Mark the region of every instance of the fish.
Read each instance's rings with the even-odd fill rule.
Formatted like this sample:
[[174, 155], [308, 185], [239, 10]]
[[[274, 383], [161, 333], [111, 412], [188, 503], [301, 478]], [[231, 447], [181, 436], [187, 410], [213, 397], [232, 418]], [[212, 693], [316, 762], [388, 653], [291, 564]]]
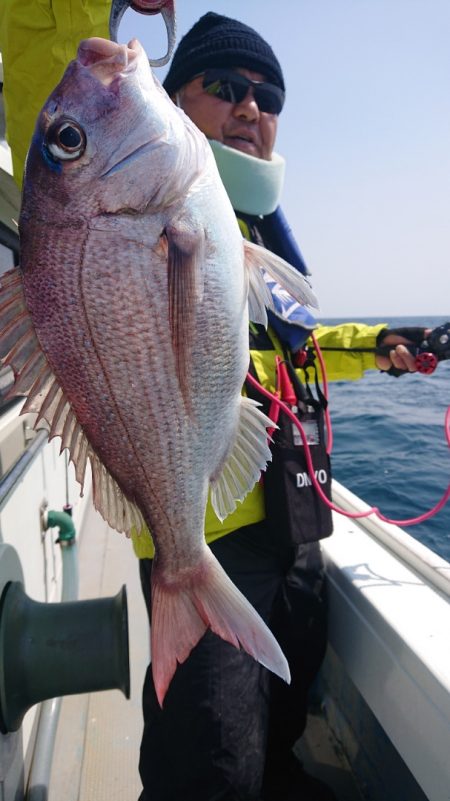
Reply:
[[176, 23], [175, 0], [112, 0], [109, 21], [109, 29], [110, 37], [112, 41], [118, 42], [118, 33], [121, 20], [126, 11], [130, 8], [139, 13], [146, 15], [154, 15], [161, 13], [166, 26], [167, 36], [167, 51], [165, 55], [158, 59], [149, 59], [151, 65], [160, 67], [168, 63], [174, 50], [176, 39]]
[[125, 45], [94, 37], [84, 41], [39, 115], [27, 158], [20, 220], [21, 264], [0, 278], [0, 358], [15, 374], [11, 394], [27, 397], [22, 411], [36, 414], [35, 428], [47, 427], [49, 438], [61, 437], [61, 451], [67, 449], [82, 491], [87, 464], [91, 467], [94, 506], [113, 529], [127, 533], [150, 529], [155, 545], [152, 581], [151, 661], [155, 688], [161, 706], [178, 664], [183, 662], [208, 628], [289, 682], [288, 662], [268, 627], [228, 577], [204, 541], [204, 518], [209, 490], [216, 514], [223, 521], [256, 483], [270, 458], [267, 430], [273, 424], [242, 391], [249, 363], [248, 327], [250, 318], [267, 326], [267, 308], [272, 308], [267, 276], [282, 284], [298, 302], [313, 306], [318, 304], [308, 283], [296, 270], [262, 247], [243, 240], [207, 139], [171, 100], [153, 74], [143, 49], [136, 39]]

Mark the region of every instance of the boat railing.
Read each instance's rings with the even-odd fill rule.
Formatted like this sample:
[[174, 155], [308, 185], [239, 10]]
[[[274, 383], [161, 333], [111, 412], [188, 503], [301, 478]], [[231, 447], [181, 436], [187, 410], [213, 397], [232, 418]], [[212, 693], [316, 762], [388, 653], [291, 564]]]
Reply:
[[48, 432], [44, 430], [39, 430], [26, 449], [22, 454], [14, 465], [0, 481], [0, 512], [13, 495], [18, 483], [23, 480], [26, 473], [39, 453], [45, 445], [48, 439]]
[[[374, 515], [358, 519], [358, 524], [375, 539], [380, 542], [431, 586], [446, 596], [450, 598], [450, 563], [442, 558], [405, 531], [397, 526], [386, 523]], [[345, 511], [350, 513], [366, 511], [370, 508], [367, 504], [345, 487], [333, 480], [333, 501]]]

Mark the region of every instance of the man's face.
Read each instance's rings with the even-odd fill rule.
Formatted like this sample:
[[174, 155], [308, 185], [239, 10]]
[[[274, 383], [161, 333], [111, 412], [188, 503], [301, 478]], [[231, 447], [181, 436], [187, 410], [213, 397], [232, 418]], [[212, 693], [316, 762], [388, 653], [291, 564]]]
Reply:
[[[177, 94], [178, 103], [184, 111], [207, 137], [255, 157], [267, 160], [271, 160], [277, 129], [278, 115], [260, 111], [253, 95], [253, 90], [251, 86], [242, 102], [231, 103], [209, 94], [203, 88], [203, 76], [199, 76], [188, 83]], [[238, 67], [235, 71], [252, 80], [260, 82], [266, 80], [262, 74]]]

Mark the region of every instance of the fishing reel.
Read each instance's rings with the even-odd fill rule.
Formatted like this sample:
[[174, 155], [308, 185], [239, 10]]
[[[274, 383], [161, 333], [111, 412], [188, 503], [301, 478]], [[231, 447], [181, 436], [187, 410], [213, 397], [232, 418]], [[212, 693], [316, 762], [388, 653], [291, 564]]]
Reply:
[[415, 356], [415, 360], [418, 372], [430, 374], [434, 371], [439, 361], [450, 359], [450, 322], [447, 322], [442, 325], [435, 328], [421, 344]]
[[412, 346], [408, 346], [410, 351], [414, 354], [417, 372], [429, 375], [434, 372], [439, 362], [445, 359], [450, 359], [450, 321], [433, 329], [429, 335], [420, 343], [419, 347]]
[[[410, 339], [416, 339], [417, 344], [409, 344], [404, 346], [415, 356], [415, 364], [417, 371], [423, 374], [432, 374], [436, 368], [439, 361], [450, 359], [450, 322], [446, 322], [432, 330], [427, 337], [423, 339], [423, 329], [411, 328], [398, 328], [388, 332], [401, 334]], [[388, 355], [393, 346], [382, 346], [376, 348], [375, 352], [380, 355]], [[389, 372], [395, 375], [400, 375], [403, 371], [392, 367]], [[419, 330], [421, 332], [419, 337], [418, 335]]]

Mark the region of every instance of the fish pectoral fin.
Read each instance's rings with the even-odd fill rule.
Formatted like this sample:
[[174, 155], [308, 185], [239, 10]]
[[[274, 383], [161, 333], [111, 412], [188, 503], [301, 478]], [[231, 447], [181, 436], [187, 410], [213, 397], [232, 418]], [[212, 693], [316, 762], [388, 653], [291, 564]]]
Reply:
[[241, 402], [238, 429], [235, 441], [219, 475], [211, 481], [211, 503], [218, 518], [222, 521], [235, 510], [238, 501], [241, 502], [259, 479], [261, 471], [266, 468], [267, 462], [271, 460], [271, 453], [268, 442], [267, 428], [273, 428], [274, 424], [258, 407], [258, 403], [242, 395]]
[[173, 221], [166, 228], [164, 233], [167, 239], [168, 249], [168, 276], [169, 318], [172, 346], [175, 359], [176, 370], [183, 398], [188, 407], [188, 389], [190, 357], [194, 339], [197, 304], [201, 302], [203, 295], [203, 269], [205, 254], [205, 238], [203, 230], [193, 226], [187, 219], [180, 221]]
[[248, 270], [249, 285], [248, 298], [248, 308], [249, 320], [256, 324], [260, 324], [267, 328], [268, 322], [267, 313], [267, 309], [274, 311], [274, 305], [270, 291], [264, 279], [262, 271], [257, 267]]
[[242, 648], [256, 660], [288, 683], [290, 679], [289, 665], [274, 636], [256, 611], [229, 578], [211, 551], [205, 547], [202, 560], [193, 569], [191, 577], [184, 575], [184, 580], [168, 586], [159, 570], [156, 558], [152, 570], [151, 663], [156, 694], [161, 707], [172, 677], [179, 663], [183, 663], [208, 627], [220, 637], [237, 648]]
[[[264, 284], [263, 270], [275, 281], [281, 285], [296, 301], [302, 305], [318, 308], [318, 302], [308, 282], [302, 274], [281, 258], [264, 248], [248, 241], [244, 241], [245, 264], [249, 271], [250, 292], [249, 301], [249, 311], [250, 319], [254, 322], [263, 322], [252, 317], [252, 312], [261, 314], [261, 305], [267, 305], [266, 296], [262, 287], [261, 280], [252, 276], [255, 272], [261, 276]], [[272, 303], [267, 307], [272, 308]]]

